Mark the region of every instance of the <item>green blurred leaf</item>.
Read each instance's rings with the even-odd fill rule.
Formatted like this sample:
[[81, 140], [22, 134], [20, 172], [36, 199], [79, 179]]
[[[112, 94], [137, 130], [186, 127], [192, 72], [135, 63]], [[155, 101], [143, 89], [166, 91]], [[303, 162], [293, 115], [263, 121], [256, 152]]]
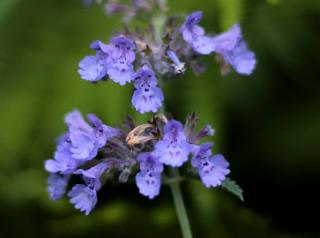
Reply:
[[239, 185], [233, 180], [229, 179], [231, 178], [227, 178], [223, 181], [222, 186], [222, 187], [237, 197], [242, 201], [244, 201], [243, 195], [243, 191]]

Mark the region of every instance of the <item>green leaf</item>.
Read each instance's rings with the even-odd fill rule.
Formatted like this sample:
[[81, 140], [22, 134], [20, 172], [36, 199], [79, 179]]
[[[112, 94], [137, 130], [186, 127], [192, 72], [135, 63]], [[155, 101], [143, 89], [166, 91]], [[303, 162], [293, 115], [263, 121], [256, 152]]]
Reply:
[[226, 178], [223, 182], [221, 186], [228, 191], [239, 198], [242, 201], [244, 201], [243, 195], [243, 191], [239, 185], [233, 180], [229, 179], [231, 178]]

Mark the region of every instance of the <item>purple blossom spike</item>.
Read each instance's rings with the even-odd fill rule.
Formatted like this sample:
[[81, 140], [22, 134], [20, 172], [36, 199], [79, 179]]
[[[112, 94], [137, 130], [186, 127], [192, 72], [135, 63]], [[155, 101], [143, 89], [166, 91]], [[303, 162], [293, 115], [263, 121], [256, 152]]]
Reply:
[[108, 46], [104, 44], [100, 41], [96, 41], [92, 43], [91, 43], [90, 47], [94, 50], [96, 51], [96, 55], [87, 56], [82, 59], [79, 64], [79, 68], [78, 71], [82, 79], [90, 81], [96, 81], [100, 80], [106, 76], [109, 61], [109, 46]]
[[68, 194], [69, 199], [70, 197], [70, 202], [74, 205], [76, 209], [78, 209], [82, 212], [84, 212], [87, 216], [95, 206], [97, 202], [97, 194], [96, 190], [90, 188], [82, 184], [76, 184]]
[[122, 36], [118, 37], [113, 37], [110, 41], [111, 47], [112, 45], [111, 55], [112, 59], [116, 62], [118, 62], [122, 64], [128, 64], [132, 63], [135, 59], [135, 53], [134, 51], [135, 47], [134, 42], [130, 39], [126, 37]]
[[188, 156], [192, 149], [191, 145], [187, 142], [183, 127], [180, 122], [174, 120], [170, 120], [164, 127], [164, 135], [162, 140], [158, 141], [155, 147], [153, 154], [158, 158], [160, 162], [173, 167], [178, 167], [182, 166], [184, 162], [188, 161]]
[[163, 170], [163, 166], [158, 160], [156, 157], [154, 157], [152, 153], [141, 153], [137, 158], [137, 159], [140, 163], [140, 172], [137, 173], [136, 178], [136, 183], [139, 189], [139, 192], [143, 195], [148, 197], [152, 199], [159, 194], [161, 185], [161, 174]]
[[190, 15], [188, 16], [183, 24], [180, 29], [180, 33], [181, 33], [184, 40], [189, 43], [192, 44], [193, 41], [200, 36], [204, 35], [205, 32], [203, 28], [198, 25], [202, 17], [202, 12], [200, 11], [195, 11]]
[[202, 182], [207, 188], [214, 187], [221, 185], [226, 176], [226, 175], [230, 173], [229, 167], [229, 163], [225, 160], [223, 156], [219, 154], [211, 157], [211, 150], [212, 144], [202, 144], [194, 155], [192, 159], [192, 166], [198, 170], [200, 177]]
[[155, 74], [151, 69], [144, 65], [134, 76], [134, 85], [136, 89], [132, 97], [132, 103], [137, 111], [141, 113], [150, 112], [156, 112], [162, 105], [164, 99], [163, 94], [160, 88], [156, 86], [157, 82]]
[[51, 173], [53, 174], [50, 174], [47, 180], [48, 187], [48, 191], [51, 199], [53, 200], [57, 200], [61, 198], [62, 198], [66, 191], [67, 185], [69, 180], [69, 176], [64, 175], [64, 176], [55, 173]]
[[247, 45], [244, 41], [242, 36], [241, 29], [239, 24], [235, 24], [227, 31], [219, 35], [214, 37], [213, 40], [215, 47], [214, 51], [221, 55], [227, 63], [233, 67], [235, 71], [241, 74], [248, 75], [252, 73], [255, 68], [256, 63], [255, 54], [249, 50]]
[[73, 173], [77, 174], [81, 174], [82, 175], [84, 180], [88, 186], [96, 190], [99, 190], [101, 187], [100, 177], [106, 170], [107, 169], [111, 167], [111, 164], [106, 162], [102, 162], [86, 170], [80, 169], [79, 169]]

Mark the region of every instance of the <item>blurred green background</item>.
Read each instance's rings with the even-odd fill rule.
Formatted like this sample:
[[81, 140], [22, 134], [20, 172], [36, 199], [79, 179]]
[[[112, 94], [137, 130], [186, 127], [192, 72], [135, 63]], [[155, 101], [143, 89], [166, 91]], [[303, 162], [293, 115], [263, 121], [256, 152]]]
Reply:
[[[221, 189], [207, 190], [200, 183], [189, 182], [182, 185], [195, 237], [260, 237], [288, 238], [293, 237], [320, 237], [318, 218], [319, 213], [320, 123], [320, 86], [318, 70], [320, 66], [320, 0], [208, 0], [196, 1], [176, 0], [170, 2], [171, 12], [190, 12], [197, 9], [204, 11], [203, 24], [208, 31], [218, 32], [227, 29], [236, 21], [241, 21], [245, 37], [258, 59], [257, 71], [250, 77], [242, 77], [233, 73], [226, 77], [221, 77], [215, 64], [208, 58], [209, 70], [198, 78], [190, 72], [167, 84], [165, 90], [166, 108], [182, 121], [189, 112], [196, 111], [200, 114], [200, 125], [210, 122], [216, 130], [215, 138], [215, 152], [222, 152], [231, 163], [232, 176], [244, 189], [245, 203], [241, 202]], [[45, 159], [52, 157], [55, 146], [55, 138], [65, 130], [63, 119], [64, 114], [77, 107], [84, 113], [97, 113], [108, 125], [117, 126], [128, 112], [140, 122], [151, 115], [140, 116], [132, 108], [130, 102], [132, 88], [128, 85], [123, 88], [113, 83], [101, 83], [93, 85], [80, 79], [77, 73], [77, 65], [80, 59], [90, 52], [88, 46], [91, 41], [99, 39], [107, 42], [113, 31], [121, 29], [121, 16], [107, 17], [100, 6], [85, 8], [80, 0], [0, 0], [0, 123], [2, 128], [0, 135], [0, 191], [1, 237], [181, 237], [169, 189], [164, 186], [159, 197], [151, 201], [139, 195], [136, 186], [110, 184], [99, 193], [99, 204], [88, 218], [75, 210], [66, 198], [55, 203], [49, 200], [46, 190], [46, 174], [43, 169]]]

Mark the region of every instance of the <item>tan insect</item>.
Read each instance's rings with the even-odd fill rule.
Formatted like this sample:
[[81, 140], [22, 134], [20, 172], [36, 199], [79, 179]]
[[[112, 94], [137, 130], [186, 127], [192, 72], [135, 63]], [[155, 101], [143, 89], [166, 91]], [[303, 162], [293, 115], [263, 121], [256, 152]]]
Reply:
[[148, 142], [148, 141], [156, 139], [157, 138], [153, 135], [145, 135], [145, 130], [149, 128], [153, 128], [155, 127], [151, 124], [143, 124], [139, 126], [138, 126], [129, 132], [126, 138], [127, 143], [129, 146], [133, 146], [137, 144], [142, 144]]

